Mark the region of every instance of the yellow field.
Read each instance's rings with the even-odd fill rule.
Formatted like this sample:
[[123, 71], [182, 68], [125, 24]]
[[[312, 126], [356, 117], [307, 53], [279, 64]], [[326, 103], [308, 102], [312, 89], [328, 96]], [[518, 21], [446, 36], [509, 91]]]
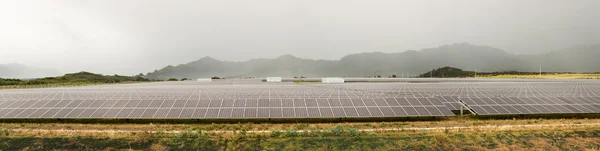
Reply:
[[542, 74], [540, 78], [540, 75], [506, 75], [486, 76], [477, 76], [477, 78], [504, 78], [523, 79], [540, 79], [538, 78], [547, 79], [600, 79], [600, 74]]

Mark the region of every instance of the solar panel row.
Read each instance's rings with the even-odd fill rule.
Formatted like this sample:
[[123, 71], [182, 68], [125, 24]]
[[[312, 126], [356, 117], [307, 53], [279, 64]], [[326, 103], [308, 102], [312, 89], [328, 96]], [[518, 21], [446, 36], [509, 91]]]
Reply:
[[550, 114], [595, 113], [600, 113], [600, 97], [524, 97], [520, 98], [512, 97], [506, 98], [460, 98], [467, 106], [480, 115], [498, 115], [521, 114]]
[[66, 107], [77, 108], [100, 107], [133, 107], [144, 108], [148, 107], [159, 108], [169, 108], [192, 107], [196, 107], [200, 108], [207, 107], [339, 107], [344, 106], [348, 107], [379, 106], [400, 106], [404, 107], [419, 106], [441, 106], [445, 105], [436, 98], [421, 98], [405, 97], [403, 98], [380, 98], [370, 99], [366, 98], [340, 99], [225, 99], [195, 100], [194, 99], [186, 100], [182, 99], [178, 100], [168, 100], [164, 99], [150, 100], [66, 100], [39, 100], [17, 101], [0, 101], [0, 108], [62, 108]]
[[307, 118], [330, 117], [396, 117], [431, 116], [449, 116], [453, 115], [440, 101], [434, 98], [381, 98], [377, 99], [224, 99], [202, 100], [52, 100], [4, 101], [0, 102], [0, 118], [125, 118]]
[[360, 107], [354, 108], [346, 107], [344, 108], [176, 108], [170, 109], [150, 108], [146, 109], [126, 108], [119, 109], [97, 108], [80, 109], [76, 108], [54, 109], [4, 109], [0, 111], [1, 118], [127, 118], [131, 119], [144, 118], [167, 118], [190, 119], [217, 118], [333, 118], [356, 117], [415, 117], [448, 116], [454, 115], [444, 107]]
[[[114, 91], [107, 88], [97, 87], [99, 88], [73, 89], [68, 90], [55, 97], [62, 98], [101, 99], [113, 98], [114, 99], [122, 98], [143, 99], [174, 99], [191, 96], [191, 97], [235, 99], [240, 98], [335, 98], [362, 98], [411, 97], [451, 96], [468, 97], [531, 97], [535, 96], [558, 97], [570, 97], [585, 96], [600, 97], [600, 83], [566, 83], [561, 83], [432, 83], [416, 84], [404, 83], [392, 84], [386, 83], [364, 84], [322, 85], [312, 86], [266, 85], [258, 85], [252, 86], [244, 85], [235, 87], [223, 85], [202, 85], [202, 88], [197, 85], [173, 85], [152, 87], [148, 88], [137, 86], [130, 89], [140, 90], [132, 92], [123, 87], [116, 87], [122, 91]], [[2, 99], [7, 100], [52, 97], [57, 94], [56, 90], [52, 91], [24, 91], [4, 93]]]

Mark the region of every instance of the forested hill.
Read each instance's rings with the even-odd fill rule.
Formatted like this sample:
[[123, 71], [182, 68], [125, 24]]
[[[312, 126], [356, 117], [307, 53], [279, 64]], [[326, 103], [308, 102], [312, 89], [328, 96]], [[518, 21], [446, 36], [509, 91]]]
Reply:
[[445, 67], [441, 68], [435, 69], [426, 73], [424, 73], [418, 76], [419, 77], [427, 77], [446, 78], [452, 78], [463, 77], [461, 78], [468, 77], [473, 77], [475, 76], [475, 72], [473, 71], [464, 71], [461, 69], [450, 67]]
[[600, 45], [591, 45], [574, 47], [558, 51], [536, 55], [514, 55], [493, 47], [473, 45], [466, 43], [461, 43], [425, 49], [418, 51], [410, 50], [397, 53], [364, 53], [347, 55], [339, 60], [315, 60], [298, 58], [291, 55], [285, 55], [272, 59], [255, 59], [243, 62], [222, 61], [207, 57], [185, 64], [174, 66], [168, 66], [164, 68], [147, 74], [146, 77], [152, 79], [182, 78], [209, 77], [215, 76], [226, 77], [254, 77], [277, 76], [289, 77], [298, 76], [314, 77], [333, 76], [341, 76], [345, 77], [356, 76], [372, 76], [376, 74], [384, 76], [405, 74], [409, 73], [414, 76], [441, 67], [449, 66], [471, 71], [476, 68], [478, 72], [511, 71], [539, 71], [540, 64], [545, 72], [600, 72]]
[[136, 76], [132, 77], [131, 76], [111, 75], [113, 76], [108, 75], [104, 75], [87, 72], [80, 72], [74, 73], [66, 74], [62, 76], [41, 78], [37, 79], [24, 80], [18, 79], [8, 79], [0, 78], [0, 86], [9, 85], [41, 85], [56, 84], [60, 85], [79, 84], [89, 84], [110, 83], [114, 83], [137, 82], [144, 82], [151, 81], [147, 79], [140, 76]]

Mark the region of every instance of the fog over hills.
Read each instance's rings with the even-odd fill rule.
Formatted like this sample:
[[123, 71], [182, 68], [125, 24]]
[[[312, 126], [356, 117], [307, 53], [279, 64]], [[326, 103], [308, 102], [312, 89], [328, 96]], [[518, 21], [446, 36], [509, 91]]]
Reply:
[[534, 55], [519, 55], [511, 54], [499, 49], [487, 46], [481, 46], [464, 43], [459, 44], [445, 45], [435, 48], [429, 48], [418, 51], [412, 50], [396, 53], [384, 53], [378, 52], [370, 53], [350, 54], [338, 60], [315, 60], [298, 58], [291, 55], [285, 55], [272, 59], [254, 59], [242, 62], [221, 61], [210, 57], [205, 57], [189, 63], [175, 66], [168, 66], [164, 68], [147, 74], [148, 78], [154, 79], [179, 78], [191, 78], [216, 76], [225, 77], [252, 77], [281, 76], [285, 77], [302, 76], [312, 77], [335, 76], [349, 77], [354, 76], [371, 76], [376, 75], [388, 76], [392, 74], [400, 75], [404, 73], [414, 75], [428, 71], [432, 69], [447, 66], [455, 67], [467, 70], [476, 70], [480, 72], [507, 71], [538, 71], [541, 64], [543, 71], [564, 72], [600, 72], [600, 45], [589, 45], [573, 47], [558, 51]]
[[26, 66], [21, 64], [13, 63], [11, 64], [0, 64], [0, 78], [37, 78], [55, 76], [61, 75], [62, 74], [58, 71], [53, 69], [48, 69], [33, 67]]

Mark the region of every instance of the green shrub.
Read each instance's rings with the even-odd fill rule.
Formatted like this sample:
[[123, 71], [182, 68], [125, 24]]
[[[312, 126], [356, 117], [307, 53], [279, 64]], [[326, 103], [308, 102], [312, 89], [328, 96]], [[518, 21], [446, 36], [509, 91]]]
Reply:
[[585, 137], [587, 133], [587, 131], [582, 130], [578, 130], [573, 132], [581, 137]]
[[286, 137], [294, 137], [298, 136], [298, 132], [296, 131], [299, 130], [295, 127], [291, 128], [286, 129], [285, 134]]
[[360, 135], [360, 133], [357, 128], [349, 128], [348, 131], [348, 135], [352, 137], [359, 137]]
[[247, 134], [247, 130], [244, 128], [242, 129], [240, 135], [241, 133], [241, 136], [245, 137]]
[[600, 137], [600, 130], [592, 130], [591, 133], [592, 136], [595, 137]]
[[19, 79], [6, 79], [0, 78], [0, 85], [19, 85], [23, 83], [23, 81]]
[[309, 131], [310, 131], [310, 136], [314, 137], [319, 136], [319, 131], [317, 130], [313, 127], [311, 127]]
[[303, 130], [302, 135], [304, 137], [305, 137], [309, 136], [309, 132], [307, 130]]
[[344, 127], [342, 126], [337, 126], [335, 127], [330, 130], [332, 135], [335, 136], [340, 136], [342, 135], [344, 131]]
[[181, 132], [176, 136], [179, 138], [186, 138], [190, 136], [187, 131], [183, 131]]
[[281, 132], [278, 130], [272, 130], [270, 134], [271, 137], [280, 137], [281, 136]]

